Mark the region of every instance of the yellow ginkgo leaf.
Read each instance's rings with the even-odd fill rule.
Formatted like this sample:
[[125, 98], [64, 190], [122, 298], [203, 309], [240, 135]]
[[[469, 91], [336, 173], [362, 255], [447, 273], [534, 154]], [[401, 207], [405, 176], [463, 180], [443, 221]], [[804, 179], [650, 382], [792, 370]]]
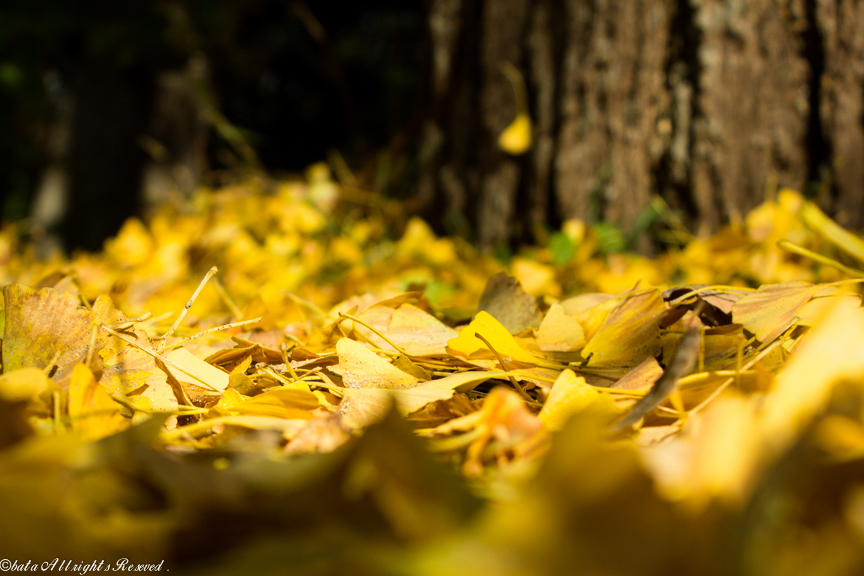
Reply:
[[393, 312], [386, 335], [406, 352], [414, 356], [433, 355], [443, 355], [448, 341], [457, 336], [457, 332], [426, 312], [409, 303], [404, 303]]
[[224, 391], [229, 383], [229, 374], [198, 358], [184, 348], [179, 348], [167, 353], [166, 358], [172, 362], [166, 367], [178, 381], [198, 385], [207, 385], [217, 391]]
[[[59, 383], [64, 382], [75, 364], [85, 359], [90, 348], [93, 330], [103, 323], [110, 324], [126, 318], [114, 306], [110, 297], [106, 295], [98, 297], [90, 309], [80, 306], [77, 298], [68, 293], [62, 294], [51, 288], [35, 289], [20, 284], [11, 284], [2, 289], [5, 306], [5, 321], [2, 348], [2, 363], [4, 372], [26, 367], [46, 368], [51, 364], [57, 368], [51, 376]], [[93, 350], [99, 352], [112, 336], [103, 330], [97, 330]]]
[[532, 141], [532, 128], [529, 114], [519, 113], [512, 123], [501, 133], [498, 140], [498, 144], [501, 149], [506, 152], [513, 155], [520, 155], [526, 152], [531, 147]]
[[418, 384], [419, 379], [400, 370], [365, 346], [348, 338], [342, 338], [337, 342], [336, 347], [340, 367], [343, 373], [343, 384], [349, 388], [373, 388], [396, 389], [412, 388]]
[[784, 282], [784, 283], [761, 286], [755, 293], [749, 294], [740, 299], [732, 306], [733, 322], [743, 325], [745, 329], [754, 334], [760, 342], [767, 342], [775, 338], [790, 327], [793, 320], [804, 305], [825, 287], [804, 282]]
[[830, 309], [804, 341], [777, 377], [775, 388], [765, 397], [760, 422], [765, 438], [774, 446], [783, 447], [818, 414], [823, 410], [835, 385], [847, 379], [861, 388], [861, 375], [864, 371], [864, 310], [849, 298], [836, 298], [836, 305]]
[[[241, 402], [236, 402], [236, 396], [228, 409], [233, 413], [254, 416], [263, 416], [290, 419], [307, 419], [312, 418], [312, 411], [319, 406], [318, 398], [307, 389], [281, 387], [272, 389]], [[220, 402], [219, 406], [228, 405]]]
[[86, 440], [95, 440], [106, 437], [126, 428], [132, 422], [121, 415], [120, 407], [98, 383], [90, 369], [85, 365], [80, 363], [73, 366], [68, 392], [68, 411], [72, 428], [80, 432]]
[[610, 295], [598, 294], [584, 294], [585, 298], [576, 297], [564, 301], [560, 304], [567, 314], [573, 316], [583, 329], [586, 341], [590, 341], [603, 325], [608, 317], [621, 302], [621, 299]]
[[667, 310], [658, 290], [648, 290], [626, 296], [618, 306], [606, 319], [602, 327], [590, 340], [581, 353], [584, 358], [590, 358], [590, 366], [635, 366], [654, 353], [660, 334], [659, 321]]
[[515, 66], [508, 62], [504, 62], [501, 67], [502, 71], [512, 85], [516, 100], [517, 115], [513, 121], [500, 135], [498, 141], [499, 148], [508, 154], [521, 155], [530, 149], [533, 141], [531, 120], [528, 112], [527, 93], [523, 76]]
[[861, 304], [861, 296], [850, 292], [844, 292], [838, 287], [830, 286], [815, 295], [805, 304], [797, 312], [798, 319], [797, 324], [800, 326], [816, 326], [819, 320], [835, 305], [838, 298], [844, 298], [852, 300], [854, 304]]
[[105, 362], [100, 383], [109, 391], [128, 396], [133, 403], [146, 411], [159, 412], [173, 412], [177, 410], [178, 402], [171, 387], [166, 380], [166, 375], [155, 363], [154, 358], [144, 351], [152, 348], [147, 337], [142, 333], [135, 333], [136, 340], [144, 349], [126, 345], [123, 341], [115, 337], [116, 343], [126, 346], [115, 352], [107, 347], [101, 354]]
[[[547, 429], [556, 430], [562, 428], [568, 417], [596, 401], [602, 395], [595, 387], [588, 385], [583, 376], [578, 376], [571, 370], [567, 369], [562, 372], [556, 380], [539, 415], [541, 421]], [[614, 410], [614, 403], [607, 395], [609, 411]]]
[[560, 367], [560, 365], [537, 358], [518, 345], [513, 336], [493, 317], [484, 311], [480, 311], [471, 322], [459, 332], [459, 336], [449, 341], [447, 345], [448, 350], [452, 353], [466, 358], [470, 358], [479, 352], [481, 356], [488, 357], [491, 352], [485, 343], [475, 336], [478, 334], [485, 338], [498, 354], [504, 357], [505, 361], [511, 361], [550, 367]]
[[50, 379], [45, 375], [44, 371], [37, 368], [29, 367], [16, 369], [0, 376], [0, 399], [12, 402], [34, 399], [51, 385]]
[[653, 356], [645, 359], [642, 363], [631, 369], [622, 377], [616, 382], [609, 387], [621, 390], [646, 390], [651, 388], [663, 374], [664, 370]]
[[342, 391], [343, 398], [338, 411], [347, 424], [356, 428], [365, 427], [381, 419], [394, 401], [397, 409], [404, 417], [412, 414], [432, 402], [451, 399], [456, 392], [468, 392], [479, 384], [493, 378], [504, 378], [508, 373], [493, 371], [469, 371], [455, 374], [420, 384], [412, 388], [391, 390], [385, 390], [373, 388], [347, 388]]
[[553, 304], [544, 318], [537, 333], [537, 343], [541, 350], [548, 351], [562, 352], [575, 351], [585, 345], [585, 336], [581, 325], [572, 317], [567, 315], [563, 307], [558, 304]]

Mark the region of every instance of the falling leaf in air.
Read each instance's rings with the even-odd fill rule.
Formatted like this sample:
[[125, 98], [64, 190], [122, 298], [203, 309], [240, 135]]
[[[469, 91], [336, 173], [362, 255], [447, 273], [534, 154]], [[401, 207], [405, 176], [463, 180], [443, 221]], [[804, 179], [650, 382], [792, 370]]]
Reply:
[[500, 135], [498, 139], [498, 144], [501, 149], [509, 154], [520, 155], [526, 152], [532, 146], [532, 128], [528, 108], [526, 90], [523, 77], [517, 68], [508, 62], [504, 62], [501, 69], [513, 87], [516, 100], [517, 115], [513, 121]]

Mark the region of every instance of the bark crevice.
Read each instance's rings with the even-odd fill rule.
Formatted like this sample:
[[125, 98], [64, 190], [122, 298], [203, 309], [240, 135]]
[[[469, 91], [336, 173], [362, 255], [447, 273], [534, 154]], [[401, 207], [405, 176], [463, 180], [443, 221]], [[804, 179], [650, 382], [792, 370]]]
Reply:
[[[696, 233], [713, 233], [725, 222], [738, 220], [781, 186], [804, 190], [808, 183], [821, 182], [821, 204], [851, 228], [864, 226], [864, 6], [863, 0], [790, 0], [781, 4], [726, 0], [489, 0], [461, 3], [457, 48], [451, 56], [450, 84], [437, 97], [433, 121], [444, 141], [426, 176], [432, 208], [444, 204], [473, 224], [473, 239], [486, 246], [543, 238], [545, 227], [556, 227], [567, 218], [595, 219], [613, 223], [629, 234], [639, 226], [654, 194], [662, 195]], [[524, 156], [510, 157], [497, 148], [495, 139], [515, 115], [512, 90], [498, 68], [502, 59], [516, 64], [525, 78], [534, 129], [534, 147]], [[635, 246], [647, 254], [653, 247], [645, 239]], [[433, 5], [459, 0], [432, 0]]]

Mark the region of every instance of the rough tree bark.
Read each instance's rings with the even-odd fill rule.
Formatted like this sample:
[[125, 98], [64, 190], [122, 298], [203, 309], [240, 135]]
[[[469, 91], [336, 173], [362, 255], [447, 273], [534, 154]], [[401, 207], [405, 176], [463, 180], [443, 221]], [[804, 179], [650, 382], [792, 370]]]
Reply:
[[[804, 190], [808, 183], [823, 182], [819, 202], [849, 227], [864, 225], [864, 2], [832, 0], [562, 0], [429, 0], [428, 13], [432, 53], [432, 100], [424, 134], [419, 194], [431, 215], [444, 209], [443, 227], [451, 233], [468, 230], [485, 246], [530, 239], [539, 226], [555, 225], [565, 218], [604, 219], [631, 231], [655, 193], [689, 215], [691, 229], [706, 234], [725, 222], [738, 220], [780, 185]], [[512, 157], [496, 147], [496, 139], [517, 113], [514, 93], [500, 67], [504, 61], [514, 64], [526, 78], [535, 139], [531, 151]], [[650, 244], [644, 238], [638, 248], [649, 252]]]
[[864, 3], [859, 0], [810, 0], [818, 25], [817, 32], [823, 52], [823, 74], [821, 78], [823, 97], [819, 103], [819, 113], [825, 128], [827, 149], [831, 151], [830, 167], [836, 193], [828, 200], [839, 222], [852, 228], [861, 228], [864, 224], [864, 164], [862, 157], [864, 150]]

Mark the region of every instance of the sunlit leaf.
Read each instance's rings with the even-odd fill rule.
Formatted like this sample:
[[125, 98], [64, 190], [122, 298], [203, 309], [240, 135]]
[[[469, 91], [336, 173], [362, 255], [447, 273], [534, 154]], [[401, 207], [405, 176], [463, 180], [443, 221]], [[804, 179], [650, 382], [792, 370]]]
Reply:
[[339, 358], [339, 364], [343, 372], [343, 380], [347, 388], [373, 388], [400, 389], [413, 387], [418, 384], [419, 379], [394, 367], [391, 363], [377, 355], [365, 346], [347, 338], [342, 338], [337, 342], [336, 347]]
[[585, 358], [590, 357], [590, 364], [596, 366], [635, 366], [654, 353], [660, 334], [659, 322], [666, 310], [658, 290], [647, 290], [624, 297], [618, 306], [610, 313], [597, 333], [591, 338], [580, 354]]
[[180, 381], [198, 385], [205, 384], [211, 388], [222, 392], [229, 384], [229, 375], [221, 370], [196, 357], [184, 348], [178, 348], [165, 355], [171, 362], [167, 367], [171, 374]]
[[102, 323], [112, 324], [124, 316], [116, 310], [107, 295], [97, 299], [92, 310], [79, 305], [75, 298], [69, 294], [61, 294], [47, 287], [37, 291], [22, 285], [10, 285], [3, 289], [6, 317], [2, 354], [4, 372], [26, 367], [47, 368], [52, 361], [57, 370], [51, 372], [58, 381], [67, 377], [74, 364], [86, 358], [94, 328], [96, 332], [93, 352], [98, 352], [112, 336], [100, 328]]
[[288, 388], [276, 388], [265, 392], [241, 402], [234, 404], [228, 409], [234, 413], [253, 416], [263, 416], [288, 419], [307, 419], [312, 417], [311, 411], [319, 407], [318, 399], [308, 390]]
[[563, 307], [553, 303], [540, 325], [537, 335], [537, 342], [541, 350], [566, 352], [580, 349], [586, 343], [584, 332], [581, 325], [573, 317], [566, 314]]
[[545, 426], [551, 430], [559, 430], [571, 415], [604, 398], [604, 409], [617, 414], [614, 403], [609, 396], [598, 392], [596, 388], [588, 385], [583, 377], [578, 376], [571, 370], [564, 370], [555, 382], [541, 411], [538, 416]]
[[762, 342], [767, 342], [778, 336], [789, 327], [799, 311], [815, 294], [822, 290], [822, 286], [799, 282], [789, 282], [760, 287], [755, 293], [743, 297], [734, 304], [732, 309], [733, 321], [743, 325], [745, 329], [756, 335], [757, 339]]
[[109, 396], [96, 380], [93, 374], [85, 364], [76, 364], [73, 369], [69, 385], [67, 406], [72, 429], [80, 432], [85, 439], [94, 440], [108, 436], [126, 428], [130, 424], [130, 420], [122, 416], [119, 405]]
[[819, 324], [807, 338], [779, 374], [774, 390], [766, 396], [760, 422], [767, 438], [772, 445], [785, 446], [825, 405], [834, 386], [845, 379], [853, 379], [861, 382], [860, 378], [864, 371], [864, 310], [850, 299], [838, 298], [834, 307], [828, 311]]
[[414, 356], [435, 355], [443, 355], [448, 341], [457, 336], [457, 332], [444, 324], [433, 316], [406, 302], [394, 310], [386, 331], [388, 338], [398, 345], [407, 353]]
[[543, 366], [557, 366], [559, 365], [537, 358], [518, 345], [513, 337], [501, 323], [484, 311], [480, 311], [472, 322], [461, 330], [458, 337], [449, 341], [447, 346], [452, 352], [467, 358], [471, 358], [479, 352], [485, 353], [488, 358], [491, 352], [484, 342], [474, 335], [479, 334], [484, 337], [505, 360], [509, 359], [512, 361]]

